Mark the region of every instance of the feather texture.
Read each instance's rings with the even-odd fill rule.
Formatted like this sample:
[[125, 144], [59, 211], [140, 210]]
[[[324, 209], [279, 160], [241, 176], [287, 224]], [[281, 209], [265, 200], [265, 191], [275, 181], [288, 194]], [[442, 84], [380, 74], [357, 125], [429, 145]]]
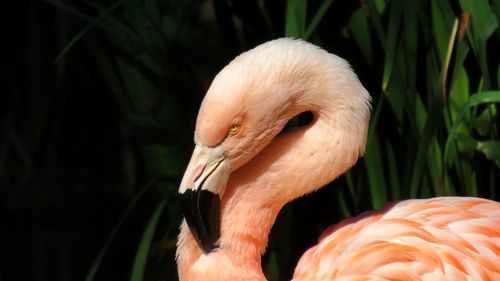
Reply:
[[294, 280], [500, 280], [500, 204], [485, 199], [453, 197], [441, 197], [424, 200], [408, 200], [389, 206], [378, 212], [346, 220], [326, 231], [316, 246], [308, 250], [300, 259], [294, 275]]

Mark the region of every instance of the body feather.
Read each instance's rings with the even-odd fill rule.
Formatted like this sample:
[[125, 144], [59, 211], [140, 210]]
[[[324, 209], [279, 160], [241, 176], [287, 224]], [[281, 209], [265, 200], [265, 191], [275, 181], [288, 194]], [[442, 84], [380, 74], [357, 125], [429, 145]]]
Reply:
[[334, 226], [325, 232], [317, 245], [307, 251], [299, 262], [294, 275], [294, 280], [474, 280], [500, 280], [500, 204], [486, 199], [454, 197], [442, 197], [424, 200], [408, 200], [391, 205], [376, 213], [341, 222], [342, 227]]

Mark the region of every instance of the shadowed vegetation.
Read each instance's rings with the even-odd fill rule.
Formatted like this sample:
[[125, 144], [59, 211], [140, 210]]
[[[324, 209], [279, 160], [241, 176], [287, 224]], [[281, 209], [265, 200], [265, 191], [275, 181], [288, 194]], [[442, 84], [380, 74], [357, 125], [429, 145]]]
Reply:
[[[348, 216], [384, 206], [388, 201], [446, 195], [477, 196], [499, 200], [500, 144], [499, 128], [500, 78], [500, 0], [416, 1], [390, 0], [259, 1], [58, 0], [6, 2], [4, 12], [14, 15], [9, 23], [17, 28], [5, 30], [7, 51], [2, 70], [5, 81], [0, 108], [0, 198], [1, 238], [0, 280], [176, 280], [175, 247], [181, 216], [177, 200], [177, 187], [193, 147], [192, 137], [198, 107], [214, 75], [237, 54], [273, 38], [289, 36], [308, 40], [348, 60], [373, 98], [373, 110], [366, 154], [355, 167], [328, 187], [287, 205], [282, 211], [272, 231], [269, 248], [262, 261], [269, 280], [289, 280], [299, 256], [313, 244], [326, 227]], [[310, 117], [304, 114], [288, 123], [290, 127], [306, 123]]]

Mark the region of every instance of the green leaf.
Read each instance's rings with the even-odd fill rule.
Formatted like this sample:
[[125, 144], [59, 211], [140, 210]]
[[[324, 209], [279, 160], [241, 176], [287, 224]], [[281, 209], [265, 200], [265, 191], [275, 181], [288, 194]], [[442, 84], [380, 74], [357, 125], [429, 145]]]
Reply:
[[373, 208], [378, 209], [383, 207], [388, 201], [386, 189], [386, 183], [384, 173], [384, 163], [381, 156], [381, 148], [379, 142], [379, 137], [377, 136], [370, 140], [367, 146], [365, 157], [364, 157], [367, 168], [368, 178], [372, 204]]
[[[448, 108], [450, 112], [452, 118], [456, 118], [462, 108], [462, 106], [466, 103], [470, 96], [469, 90], [470, 86], [468, 74], [463, 66], [458, 66], [452, 78], [451, 85], [448, 98]], [[465, 117], [469, 119], [470, 114], [466, 114]]]
[[417, 45], [418, 28], [417, 21], [418, 23], [417, 14], [418, 9], [417, 5], [421, 4], [420, 1], [405, 1], [404, 9], [403, 26], [403, 32], [402, 37], [404, 44], [404, 57], [405, 65], [407, 70], [406, 73], [408, 88], [412, 90], [416, 89], [417, 71], [417, 64], [418, 43]]
[[460, 151], [465, 152], [471, 152], [475, 150], [478, 143], [477, 140], [476, 140], [470, 135], [462, 133], [458, 133], [456, 136], [456, 138], [457, 142], [461, 144], [462, 150]]
[[90, 269], [86, 276], [85, 281], [90, 281], [94, 280], [96, 274], [109, 247], [116, 236], [119, 230], [132, 211], [139, 200], [150, 188], [157, 180], [152, 180], [143, 187], [136, 195], [125, 211], [122, 215], [109, 236], [104, 245], [92, 264]]
[[160, 217], [164, 209], [167, 200], [162, 200], [155, 209], [147, 224], [142, 237], [135, 257], [133, 262], [131, 276], [129, 281], [142, 281], [144, 277], [144, 273], [146, 266], [147, 259], [149, 252], [150, 247], [152, 243], [154, 233]]
[[471, 30], [467, 30], [467, 36], [470, 42], [474, 52], [476, 54], [486, 87], [490, 89], [491, 85], [488, 63], [486, 46], [486, 42], [488, 39], [498, 27], [497, 18], [496, 18], [490, 5], [487, 0], [461, 0], [459, 1], [463, 11], [466, 11], [470, 13]]
[[387, 5], [385, 0], [375, 0], [374, 2], [376, 9], [377, 13], [379, 14], [383, 14]]
[[449, 134], [446, 142], [445, 151], [445, 161], [449, 163], [449, 156], [451, 152], [451, 146], [457, 134], [459, 126], [464, 118], [465, 115], [468, 114], [470, 109], [476, 106], [481, 104], [494, 103], [500, 103], [500, 91], [492, 91], [479, 93], [473, 95], [469, 98], [456, 118], [454, 119], [452, 128]]
[[382, 97], [378, 100], [370, 122], [367, 145], [364, 160], [367, 170], [370, 191], [371, 193], [372, 206], [377, 209], [382, 207], [387, 203], [388, 199], [386, 188], [386, 184], [383, 167], [383, 163], [380, 152], [379, 138], [377, 134], [377, 124], [384, 101], [383, 94]]
[[477, 40], [486, 41], [496, 29], [498, 27], [497, 20], [490, 5], [487, 0], [460, 0], [459, 2], [461, 7], [463, 11], [468, 11], [471, 15], [471, 20], [472, 34]]
[[416, 96], [415, 109], [415, 114], [414, 118], [418, 129], [418, 133], [421, 134], [424, 129], [425, 124], [428, 116], [427, 117], [427, 112], [422, 100], [420, 96], [418, 95]]
[[379, 10], [380, 9], [379, 4], [384, 1], [382, 0], [367, 0], [366, 2], [368, 9], [370, 18], [374, 28], [379, 41], [381, 45], [384, 50], [386, 49], [386, 32], [384, 29], [382, 21], [381, 16], [380, 16], [385, 8], [385, 2], [383, 9]]
[[276, 256], [276, 251], [271, 251], [270, 255], [269, 256], [269, 261], [264, 265], [265, 269], [266, 275], [269, 281], [273, 281], [278, 280], [280, 275], [279, 268]]
[[487, 159], [494, 161], [499, 168], [500, 168], [500, 141], [485, 141], [481, 142], [478, 142], [476, 148], [477, 150], [485, 155]]
[[454, 45], [458, 29], [458, 23], [459, 23], [458, 19], [455, 19], [453, 25], [450, 37], [446, 54], [441, 73], [442, 93], [443, 99], [446, 99], [447, 91], [446, 86], [448, 74], [448, 71], [452, 53], [454, 48]]
[[396, 163], [396, 158], [393, 147], [392, 147], [390, 143], [386, 140], [385, 145], [386, 143], [387, 159], [387, 164], [386, 162], [387, 170], [389, 175], [389, 179], [391, 191], [391, 199], [394, 200], [399, 200], [401, 197], [401, 192], [400, 188], [401, 184], [399, 178], [399, 174], [398, 167]]
[[494, 103], [499, 103], [500, 101], [500, 91], [487, 91], [485, 92], [477, 93], [471, 96], [467, 101], [458, 115], [454, 122], [453, 129], [456, 129], [458, 126], [462, 121], [464, 117], [467, 113], [469, 109], [476, 106], [481, 104]]
[[340, 189], [338, 199], [339, 202], [338, 205], [341, 213], [344, 218], [352, 216], [352, 214], [348, 207], [346, 203], [347, 201], [345, 198], [345, 197], [344, 193], [342, 189]]
[[500, 22], [500, 1], [498, 0], [493, 0], [493, 9], [495, 12], [497, 19], [497, 23]]
[[[349, 169], [343, 175], [344, 178], [348, 187], [349, 195], [354, 201], [356, 201], [357, 197], [356, 196], [355, 188], [352, 171], [353, 170]], [[340, 197], [343, 198], [345, 195], [342, 194]], [[354, 202], [357, 204], [358, 202]]]
[[270, 14], [266, 4], [266, 1], [264, 0], [258, 0], [257, 3], [263, 16], [267, 27], [271, 34], [274, 33], [274, 29], [272, 24]]
[[88, 21], [90, 23], [84, 27], [81, 31], [76, 34], [59, 54], [55, 60], [55, 63], [58, 63], [62, 58], [83, 36], [87, 34], [89, 30], [96, 26], [100, 27], [106, 30], [110, 31], [109, 26], [103, 24], [101, 21], [105, 18], [109, 17], [112, 12], [123, 4], [124, 0], [118, 1], [111, 6], [105, 10], [96, 18], [89, 17], [83, 13], [67, 4], [62, 3], [62, 1], [52, 0], [44, 0], [50, 3], [59, 7], [65, 11]]
[[431, 7], [432, 33], [434, 41], [433, 42], [436, 48], [435, 49], [439, 58], [439, 64], [443, 65], [446, 57], [450, 35], [450, 28], [448, 28], [448, 24], [446, 21], [446, 14], [450, 13], [453, 14], [453, 11], [449, 11], [446, 9], [441, 9], [438, 3], [440, 1], [431, 1]]
[[473, 126], [481, 136], [486, 136], [493, 130], [496, 118], [497, 118], [497, 111], [496, 106], [493, 104], [489, 106], [477, 117], [476, 117], [473, 123]]
[[419, 139], [415, 162], [410, 187], [410, 194], [411, 198], [416, 198], [418, 194], [418, 190], [420, 182], [421, 182], [422, 176], [431, 145], [432, 140], [435, 136], [439, 124], [436, 121], [442, 113], [443, 104], [437, 99], [431, 106], [428, 113], [427, 119], [425, 124], [424, 129]]
[[305, 0], [288, 0], [287, 2], [286, 25], [286, 29], [285, 34], [287, 37], [302, 38], [304, 37], [305, 30], [306, 10], [306, 4], [307, 4]]
[[352, 15], [348, 23], [349, 30], [352, 35], [358, 46], [361, 50], [367, 61], [370, 65], [374, 65], [373, 64], [372, 40], [370, 34], [367, 30], [369, 30], [369, 24], [365, 12], [362, 8], [358, 8]]
[[[497, 82], [500, 86], [500, 65], [499, 63], [497, 74]], [[498, 1], [499, 3], [500, 1], [500, 0]]]
[[326, 13], [333, 2], [333, 0], [325, 0], [323, 2], [311, 21], [305, 32], [304, 37], [305, 40], [308, 40], [313, 33], [316, 29], [319, 23]]
[[386, 48], [383, 76], [382, 84], [382, 88], [385, 93], [391, 76], [394, 63], [394, 58], [396, 57], [395, 48], [396, 50], [397, 37], [401, 24], [401, 19], [403, 12], [403, 1], [399, 0], [393, 0], [392, 3], [390, 16], [389, 20], [388, 33], [385, 46]]
[[439, 196], [448, 195], [452, 195], [445, 188], [443, 184], [442, 173], [445, 168], [444, 164], [442, 160], [442, 150], [438, 141], [436, 137], [434, 137], [431, 142], [427, 159], [427, 163], [428, 171], [430, 175], [433, 190], [435, 195]]
[[[460, 133], [456, 135], [456, 141], [461, 144], [462, 151], [472, 153], [473, 151], [477, 151], [485, 155], [487, 159], [493, 161], [500, 169], [500, 141], [478, 141], [471, 136], [464, 134]], [[475, 182], [472, 182], [465, 186], [472, 190], [468, 190], [468, 195], [473, 195], [477, 194], [477, 188]], [[465, 171], [469, 173], [471, 172], [471, 168], [466, 167]], [[470, 177], [465, 177], [466, 179]]]

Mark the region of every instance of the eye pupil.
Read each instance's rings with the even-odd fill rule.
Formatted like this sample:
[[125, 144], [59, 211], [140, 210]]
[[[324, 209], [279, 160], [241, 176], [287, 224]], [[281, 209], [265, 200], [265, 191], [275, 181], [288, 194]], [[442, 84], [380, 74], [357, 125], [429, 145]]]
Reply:
[[230, 130], [230, 134], [234, 135], [235, 134], [239, 131], [239, 126], [237, 125], [235, 125], [231, 127]]

